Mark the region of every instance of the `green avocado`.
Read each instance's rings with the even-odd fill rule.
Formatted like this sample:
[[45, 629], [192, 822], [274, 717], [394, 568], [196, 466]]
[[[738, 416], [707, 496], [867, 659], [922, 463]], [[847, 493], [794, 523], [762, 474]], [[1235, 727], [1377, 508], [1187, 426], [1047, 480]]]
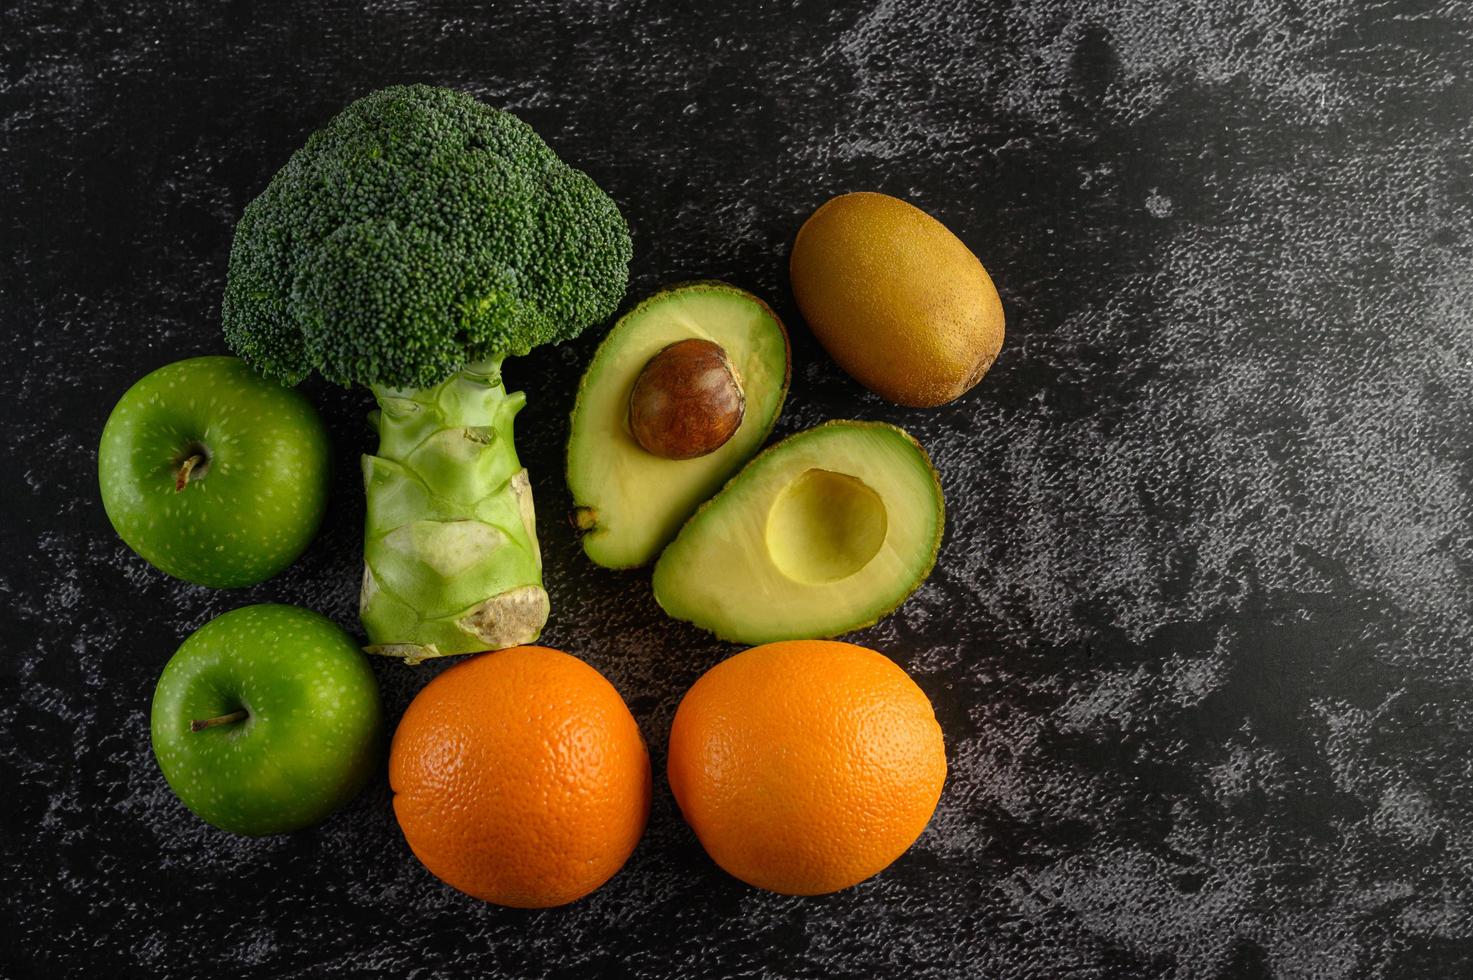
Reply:
[[922, 447], [902, 429], [878, 422], [835, 421], [795, 434], [758, 455], [688, 521], [658, 560], [653, 577], [654, 598], [669, 615], [711, 631], [721, 639], [747, 644], [834, 636], [872, 624], [899, 605], [924, 581], [934, 564], [944, 528], [944, 500], [938, 477]]
[[[683, 522], [759, 449], [772, 429], [786, 396], [790, 374], [789, 340], [781, 321], [764, 302], [748, 292], [722, 282], [700, 281], [670, 287], [653, 294], [621, 318], [601, 343], [583, 377], [572, 414], [566, 478], [574, 501], [572, 523], [582, 534], [583, 549], [594, 562], [612, 569], [647, 565], [675, 535]], [[745, 399], [740, 424], [719, 448], [695, 458], [669, 459], [647, 452], [632, 435], [629, 419], [631, 391], [650, 360], [673, 343], [693, 338], [711, 341], [723, 349]]]

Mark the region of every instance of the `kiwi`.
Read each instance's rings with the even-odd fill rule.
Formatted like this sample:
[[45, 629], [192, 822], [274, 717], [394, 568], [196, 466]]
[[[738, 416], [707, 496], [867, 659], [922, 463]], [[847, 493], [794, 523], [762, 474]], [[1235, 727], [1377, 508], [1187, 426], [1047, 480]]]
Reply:
[[857, 381], [892, 402], [911, 407], [934, 407], [956, 399], [976, 385], [996, 360], [1004, 339], [1004, 312], [995, 285], [977, 257], [939, 221], [909, 203], [884, 194], [863, 192], [840, 195], [821, 206], [800, 229], [790, 259], [790, 278], [798, 306], [816, 337], [839, 365]]

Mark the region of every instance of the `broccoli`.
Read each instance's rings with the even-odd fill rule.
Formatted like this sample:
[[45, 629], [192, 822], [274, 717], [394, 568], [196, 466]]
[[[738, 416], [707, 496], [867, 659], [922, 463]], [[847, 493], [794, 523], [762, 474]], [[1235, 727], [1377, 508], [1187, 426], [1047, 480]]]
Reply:
[[263, 375], [293, 386], [315, 371], [335, 384], [368, 386], [376, 397], [379, 450], [364, 457], [367, 512], [361, 616], [373, 649], [413, 660], [527, 643], [538, 636], [548, 614], [528, 481], [512, 442], [512, 423], [526, 397], [505, 392], [500, 373], [501, 359], [574, 337], [615, 310], [625, 291], [632, 248], [627, 225], [613, 201], [585, 174], [564, 164], [524, 121], [461, 93], [425, 85], [389, 87], [350, 104], [294, 154], [243, 214], [236, 228], [222, 310], [226, 344]]

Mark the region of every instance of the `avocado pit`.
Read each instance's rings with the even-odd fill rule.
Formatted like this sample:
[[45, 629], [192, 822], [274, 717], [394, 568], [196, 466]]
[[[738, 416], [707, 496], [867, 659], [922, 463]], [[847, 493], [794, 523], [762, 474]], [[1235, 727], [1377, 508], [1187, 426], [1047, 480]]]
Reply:
[[723, 347], [709, 340], [690, 338], [667, 345], [647, 362], [636, 380], [629, 399], [629, 428], [636, 442], [648, 453], [671, 460], [693, 459], [713, 453], [732, 438], [742, 424], [746, 401], [739, 378]]

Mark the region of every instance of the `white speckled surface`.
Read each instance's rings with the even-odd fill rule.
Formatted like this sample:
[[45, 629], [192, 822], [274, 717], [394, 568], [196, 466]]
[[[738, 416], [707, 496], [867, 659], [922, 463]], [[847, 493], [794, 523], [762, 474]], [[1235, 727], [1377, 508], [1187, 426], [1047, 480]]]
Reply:
[[[726, 976], [1446, 978], [1473, 974], [1473, 162], [1473, 5], [1446, 2], [1072, 2], [725, 5], [703, 11], [636, 1], [496, 6], [446, 2], [66, 5], [16, 0], [0, 8], [0, 321], [11, 340], [0, 519], [0, 770], [5, 782], [0, 962], [5, 976], [72, 975], [88, 963], [125, 976]], [[282, 577], [244, 592], [216, 592], [168, 581], [126, 550], [105, 522], [92, 465], [101, 425], [115, 397], [152, 367], [220, 350], [218, 301], [234, 217], [302, 138], [352, 97], [408, 79], [458, 85], [520, 113], [621, 202], [635, 231], [634, 298], [669, 280], [721, 276], [766, 297], [794, 329], [794, 383], [778, 437], [830, 417], [884, 418], [911, 429], [936, 458], [952, 510], [937, 573], [897, 615], [855, 638], [897, 658], [936, 702], [952, 768], [933, 826], [894, 868], [850, 892], [808, 901], [751, 892], [710, 865], [658, 779], [650, 830], [625, 871], [583, 904], [531, 915], [488, 908], [443, 888], [414, 863], [394, 824], [383, 780], [319, 830], [271, 840], [232, 839], [200, 824], [170, 795], [147, 747], [147, 711], [156, 675], [184, 635], [217, 613], [253, 601], [298, 602], [354, 628], [367, 394], [306, 385], [335, 441], [334, 505], [318, 542]], [[889, 407], [841, 376], [802, 326], [785, 283], [786, 250], [801, 220], [830, 194], [863, 188], [900, 194], [934, 213], [977, 252], [997, 280], [1009, 318], [1007, 345], [988, 379], [964, 400], [932, 413]], [[684, 688], [731, 649], [659, 616], [643, 576], [595, 570], [565, 528], [561, 457], [573, 387], [597, 337], [509, 363], [507, 382], [528, 392], [517, 445], [532, 474], [554, 614], [544, 640], [588, 659], [626, 695], [661, 768], [668, 725]], [[391, 718], [437, 668], [376, 665]]]

